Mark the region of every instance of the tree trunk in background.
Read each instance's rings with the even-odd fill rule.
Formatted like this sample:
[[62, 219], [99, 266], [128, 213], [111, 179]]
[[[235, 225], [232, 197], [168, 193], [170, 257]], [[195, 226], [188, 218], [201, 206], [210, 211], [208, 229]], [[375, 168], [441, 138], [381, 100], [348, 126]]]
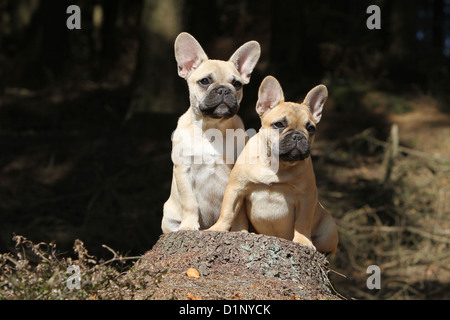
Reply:
[[214, 39], [219, 33], [220, 22], [219, 10], [217, 1], [189, 0], [189, 5], [186, 5], [185, 23], [187, 31], [191, 33], [200, 43], [208, 56], [212, 48], [207, 46], [214, 43]]
[[65, 69], [70, 55], [68, 31], [66, 27], [66, 20], [68, 16], [66, 12], [68, 1], [62, 1], [42, 0], [34, 3], [30, 2], [25, 2], [13, 5], [12, 18], [18, 20], [11, 24], [20, 38], [18, 44], [20, 49], [9, 64], [6, 67], [4, 74], [8, 76], [9, 85], [37, 88], [49, 83], [55, 82], [65, 75]]
[[124, 2], [121, 0], [109, 0], [102, 3], [103, 11], [103, 22], [101, 30], [101, 52], [102, 74], [106, 74], [109, 69], [113, 68], [116, 61], [119, 55], [118, 44], [118, 28], [117, 23], [119, 12], [120, 7]]
[[435, 0], [433, 3], [433, 14], [432, 37], [432, 43], [435, 54], [439, 57], [440, 56], [442, 57], [444, 49], [445, 29], [445, 19], [444, 4], [444, 0]]
[[178, 111], [179, 101], [178, 97], [181, 92], [177, 89], [182, 81], [178, 81], [177, 68], [173, 50], [174, 41], [178, 33], [182, 31], [182, 19], [183, 1], [179, 0], [167, 0], [163, 1], [155, 0], [144, 0], [143, 5], [141, 18], [140, 45], [135, 73], [133, 83], [134, 90], [131, 102], [126, 119], [130, 119], [135, 114], [141, 112], [165, 112], [172, 113]]
[[[414, 0], [405, 2], [401, 1], [392, 3], [390, 9], [389, 24], [385, 24], [390, 30], [390, 43], [389, 54], [396, 58], [401, 59], [409, 55], [417, 49], [416, 46], [417, 19], [418, 1]], [[382, 20], [383, 18], [383, 11], [382, 14]]]
[[[315, 8], [320, 5], [316, 3], [310, 2], [286, 0], [281, 1], [273, 0], [272, 5], [271, 31], [270, 60], [276, 62], [270, 67], [271, 73], [280, 78], [281, 83], [290, 83], [299, 88], [309, 86], [311, 82], [319, 81], [322, 75], [319, 50], [319, 45], [322, 39], [320, 33], [315, 30], [320, 30], [321, 20], [310, 19], [310, 12], [314, 12]], [[307, 84], [303, 83], [308, 78]]]
[[[300, 1], [293, 3], [290, 1], [279, 1], [273, 0], [272, 5], [271, 30], [270, 61], [277, 61], [277, 63], [270, 67], [272, 74], [281, 75], [288, 81], [295, 81], [295, 76], [296, 72], [287, 73], [286, 70], [301, 70], [300, 66], [303, 57], [302, 48], [304, 47], [305, 39], [304, 32], [298, 32], [302, 27], [302, 22], [301, 13], [304, 12], [305, 3]], [[297, 35], [295, 41], [289, 37], [293, 34]], [[283, 79], [279, 80], [283, 83]]]
[[48, 68], [51, 73], [49, 76], [58, 78], [58, 76], [63, 74], [64, 70], [63, 69], [65, 62], [66, 64], [70, 53], [69, 48], [70, 48], [69, 43], [68, 30], [66, 27], [66, 20], [68, 16], [66, 12], [68, 5], [68, 1], [62, 1], [42, 0], [39, 14], [40, 22], [42, 29], [42, 40], [38, 56], [40, 60], [44, 62], [44, 66]]

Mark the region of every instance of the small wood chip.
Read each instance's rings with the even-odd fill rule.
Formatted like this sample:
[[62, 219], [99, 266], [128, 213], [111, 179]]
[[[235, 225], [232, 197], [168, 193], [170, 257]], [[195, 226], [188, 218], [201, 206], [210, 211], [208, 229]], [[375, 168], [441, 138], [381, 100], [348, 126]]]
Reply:
[[194, 278], [199, 278], [200, 276], [198, 272], [195, 268], [190, 268], [186, 271], [186, 275], [189, 277]]

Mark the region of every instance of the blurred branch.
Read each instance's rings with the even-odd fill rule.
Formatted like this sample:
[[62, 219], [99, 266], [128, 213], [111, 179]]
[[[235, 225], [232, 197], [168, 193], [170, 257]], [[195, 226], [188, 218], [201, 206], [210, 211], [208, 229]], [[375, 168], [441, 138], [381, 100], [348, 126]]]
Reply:
[[[397, 146], [399, 152], [414, 156], [447, 164], [449, 163], [449, 159], [443, 159], [439, 156], [414, 149], [409, 148], [401, 146]], [[361, 139], [369, 142], [378, 146], [380, 146], [386, 149], [390, 148], [390, 143], [374, 138], [372, 134], [373, 132], [373, 128], [369, 128], [349, 139], [356, 140]]]

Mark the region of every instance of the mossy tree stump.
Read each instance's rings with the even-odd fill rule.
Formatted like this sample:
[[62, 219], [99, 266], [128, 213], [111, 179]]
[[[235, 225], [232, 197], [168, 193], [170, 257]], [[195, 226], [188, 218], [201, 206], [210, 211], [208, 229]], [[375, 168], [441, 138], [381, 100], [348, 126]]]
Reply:
[[125, 277], [126, 281], [134, 284], [135, 290], [129, 291], [127, 298], [134, 299], [295, 299], [339, 299], [330, 291], [328, 276], [327, 260], [323, 255], [308, 247], [283, 239], [250, 233], [199, 231], [182, 231], [162, 235], [152, 249], [145, 254]]

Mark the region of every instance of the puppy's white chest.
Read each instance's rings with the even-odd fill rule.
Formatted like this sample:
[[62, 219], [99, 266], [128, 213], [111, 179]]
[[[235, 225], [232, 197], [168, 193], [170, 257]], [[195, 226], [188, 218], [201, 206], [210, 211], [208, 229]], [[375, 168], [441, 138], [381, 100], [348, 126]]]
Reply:
[[202, 229], [212, 226], [219, 217], [223, 198], [228, 181], [228, 179], [231, 169], [228, 165], [212, 163], [212, 164], [195, 165], [191, 167], [190, 178], [193, 184], [193, 187], [197, 202], [199, 206], [200, 216], [200, 225]]
[[293, 237], [293, 228], [295, 216], [295, 200], [291, 192], [284, 187], [272, 186], [262, 186], [253, 191], [247, 200], [247, 211], [251, 222], [257, 232], [284, 238], [289, 239]]
[[231, 164], [227, 164], [222, 148], [223, 144], [223, 140], [219, 140], [219, 137], [211, 138], [207, 136], [203, 136], [200, 140], [195, 141], [194, 146], [192, 150], [195, 162], [191, 165], [190, 172], [190, 177], [200, 212], [199, 222], [202, 229], [209, 227], [219, 218], [222, 201], [228, 181], [231, 170]]
[[[190, 176], [192, 182], [193, 180], [194, 190], [201, 191], [200, 195], [204, 192], [216, 194], [214, 186], [215, 184], [221, 191], [225, 189], [231, 169], [231, 165], [226, 163], [221, 146], [223, 141], [217, 141], [213, 144], [207, 137], [203, 137], [200, 143], [194, 143], [193, 154], [195, 161], [191, 167]], [[207, 191], [211, 188], [211, 192]], [[223, 198], [223, 193], [221, 195]]]
[[224, 158], [225, 150], [225, 145], [223, 137], [221, 136], [219, 132], [214, 135], [211, 133], [203, 133], [199, 131], [198, 132], [194, 130], [194, 135], [189, 135], [181, 136], [182, 143], [179, 148], [181, 152], [182, 161], [186, 164], [221, 164], [226, 162]]

